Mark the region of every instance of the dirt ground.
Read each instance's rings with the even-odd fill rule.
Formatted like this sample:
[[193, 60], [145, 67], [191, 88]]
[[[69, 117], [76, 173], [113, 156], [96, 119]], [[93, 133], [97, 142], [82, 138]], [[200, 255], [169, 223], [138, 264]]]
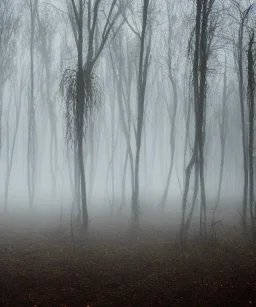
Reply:
[[110, 229], [105, 226], [91, 232], [85, 237], [76, 238], [75, 242], [71, 242], [69, 233], [64, 231], [51, 228], [34, 229], [30, 227], [2, 227], [0, 235], [0, 306], [25, 307], [25, 306], [84, 307], [118, 306], [122, 307], [159, 306], [256, 306], [256, 256], [244, 239], [232, 233], [228, 236], [217, 241], [200, 242], [196, 239], [191, 239], [187, 245], [182, 249], [175, 243], [176, 230], [171, 230], [166, 227], [144, 227], [140, 234], [135, 236], [131, 234], [128, 227], [120, 225]]

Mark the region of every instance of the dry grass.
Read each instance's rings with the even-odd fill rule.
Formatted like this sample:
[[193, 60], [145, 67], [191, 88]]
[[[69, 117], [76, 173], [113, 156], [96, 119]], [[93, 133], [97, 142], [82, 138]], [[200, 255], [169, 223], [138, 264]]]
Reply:
[[202, 242], [196, 239], [192, 240], [182, 249], [175, 244], [175, 233], [164, 227], [149, 228], [145, 226], [144, 231], [138, 236], [133, 235], [124, 227], [119, 226], [110, 228], [105, 226], [93, 231], [85, 238], [78, 239], [74, 242], [70, 242], [69, 236], [64, 232], [51, 229], [29, 230], [18, 228], [14, 229], [4, 228], [0, 236], [0, 306], [23, 306], [57, 306], [81, 307], [116, 306], [233, 306], [256, 306], [256, 258], [250, 247], [241, 237], [237, 236], [233, 230], [223, 240]]

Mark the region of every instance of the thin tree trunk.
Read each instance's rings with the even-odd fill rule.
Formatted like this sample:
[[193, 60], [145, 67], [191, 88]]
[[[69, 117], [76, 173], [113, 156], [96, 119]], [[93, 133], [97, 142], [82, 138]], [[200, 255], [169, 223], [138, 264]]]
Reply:
[[219, 126], [220, 130], [220, 137], [221, 151], [220, 168], [219, 179], [218, 184], [217, 197], [213, 212], [212, 223], [214, 223], [217, 209], [219, 205], [222, 184], [223, 178], [224, 165], [225, 157], [225, 149], [226, 141], [227, 127], [226, 123], [227, 119], [227, 63], [226, 54], [225, 56], [225, 67], [223, 85], [222, 106], [222, 111], [221, 122]]
[[126, 198], [126, 188], [125, 190], [126, 184], [127, 168], [129, 156], [128, 146], [126, 149], [125, 159], [124, 166], [124, 168], [122, 178], [122, 194], [120, 208], [120, 212], [121, 214], [125, 206]]
[[186, 229], [185, 222], [186, 218], [187, 200], [189, 190], [191, 174], [192, 169], [196, 161], [196, 157], [198, 149], [196, 139], [195, 142], [192, 156], [186, 169], [185, 180], [184, 190], [183, 194], [182, 203], [182, 213], [180, 229], [180, 242], [182, 245], [186, 238], [186, 234], [185, 232], [189, 229]]
[[243, 191], [243, 197], [242, 224], [245, 232], [246, 230], [247, 232], [247, 217], [248, 195], [248, 175], [247, 154], [246, 141], [245, 120], [244, 99], [243, 76], [243, 37], [244, 25], [244, 21], [243, 19], [239, 29], [238, 53], [238, 69], [239, 91], [240, 103], [241, 115], [241, 119], [242, 137], [243, 159], [244, 182]]
[[35, 14], [38, 4], [38, 0], [32, 3], [32, 1], [30, 0], [29, 6], [30, 12], [30, 25], [31, 29], [30, 38], [30, 94], [28, 112], [29, 119], [28, 130], [28, 149], [27, 160], [28, 174], [27, 174], [29, 197], [30, 209], [34, 209], [35, 182], [35, 175], [36, 159], [35, 155], [36, 155], [35, 149], [36, 133], [35, 108], [34, 93], [34, 54], [35, 20]]
[[[131, 82], [130, 71], [128, 71], [129, 78], [125, 79], [123, 68], [123, 59], [120, 54], [121, 53], [116, 54], [117, 60], [118, 68], [115, 67], [115, 63], [113, 59], [111, 52], [110, 54], [111, 61], [113, 72], [114, 77], [117, 82], [117, 95], [119, 114], [123, 132], [125, 137], [127, 149], [126, 150], [126, 155], [129, 159], [130, 168], [131, 184], [132, 196], [134, 193], [134, 178], [135, 180], [134, 171], [134, 162], [132, 149], [131, 144], [131, 114], [129, 106], [130, 102]], [[122, 183], [123, 188], [124, 188], [125, 177], [123, 178]], [[124, 168], [124, 176], [126, 176], [126, 165]], [[127, 113], [125, 113], [125, 108], [124, 103], [126, 103]], [[123, 189], [121, 194], [124, 195], [125, 191]], [[120, 39], [120, 51], [121, 49], [121, 37]], [[125, 157], [125, 166], [127, 162], [128, 162]], [[119, 73], [119, 77], [117, 74], [117, 69], [118, 69]], [[125, 88], [127, 91], [127, 95], [125, 95]], [[125, 114], [127, 114], [127, 121], [125, 118]], [[114, 50], [118, 50], [116, 47]], [[127, 81], [125, 85], [124, 81]]]
[[8, 206], [8, 201], [9, 185], [11, 174], [12, 169], [14, 152], [19, 125], [20, 118], [21, 102], [21, 97], [23, 88], [23, 82], [21, 81], [20, 85], [20, 89], [19, 98], [16, 96], [15, 87], [14, 85], [14, 96], [16, 109], [15, 120], [15, 125], [14, 134], [11, 147], [11, 152], [9, 157], [9, 110], [8, 113], [8, 124], [7, 131], [8, 135], [7, 138], [8, 146], [7, 155], [8, 159], [7, 164], [7, 171], [5, 187], [4, 201], [5, 207], [5, 212], [7, 212]]
[[187, 238], [189, 229], [192, 221], [193, 215], [195, 208], [197, 198], [199, 187], [199, 163], [198, 158], [196, 158], [195, 165], [195, 170], [194, 174], [195, 176], [194, 183], [194, 187], [193, 194], [192, 203], [189, 214], [188, 215], [187, 219], [185, 223], [185, 232], [184, 230], [185, 236], [185, 241]]
[[81, 217], [81, 205], [80, 180], [79, 162], [78, 155], [78, 145], [77, 147], [78, 142], [76, 138], [75, 137], [74, 144], [74, 184], [74, 202], [77, 209], [77, 221], [80, 221]]
[[204, 150], [205, 136], [205, 132], [206, 94], [206, 85], [207, 63], [207, 38], [208, 20], [208, 16], [209, 16], [207, 11], [211, 9], [211, 1], [209, 4], [209, 9], [207, 6], [207, 1], [201, 3], [202, 7], [202, 11], [200, 12], [198, 11], [202, 19], [201, 24], [200, 47], [199, 51], [200, 61], [200, 79], [197, 81], [200, 82], [199, 95], [198, 103], [199, 103], [198, 109], [199, 131], [198, 137], [199, 151], [199, 167], [200, 179], [201, 201], [202, 223], [200, 223], [200, 236], [207, 236], [207, 225], [206, 202], [205, 184], [204, 173]]
[[160, 203], [160, 207], [164, 209], [166, 205], [166, 201], [169, 189], [170, 182], [173, 168], [174, 161], [175, 143], [176, 143], [175, 136], [175, 130], [176, 118], [178, 101], [177, 88], [176, 83], [172, 76], [172, 72], [170, 70], [169, 72], [169, 76], [172, 86], [174, 94], [174, 109], [171, 118], [171, 131], [170, 140], [171, 154], [171, 158], [168, 175], [167, 180], [164, 191]]
[[197, 1], [196, 23], [195, 30], [195, 46], [193, 64], [193, 75], [194, 97], [194, 102], [195, 124], [195, 131], [194, 144], [193, 153], [191, 157], [190, 161], [186, 169], [185, 185], [184, 190], [182, 204], [182, 214], [180, 230], [180, 242], [182, 245], [185, 240], [185, 219], [187, 203], [187, 198], [190, 184], [190, 180], [191, 172], [196, 160], [199, 150], [199, 128], [200, 130], [199, 123], [199, 117], [198, 119], [199, 111], [198, 109], [199, 105], [198, 101], [199, 97], [199, 73], [198, 69], [199, 65], [199, 61], [200, 39], [200, 31], [201, 15], [201, 11], [202, 3], [198, 0]]
[[49, 66], [48, 59], [45, 59], [45, 67], [46, 87], [47, 102], [50, 124], [50, 129], [51, 133], [50, 138], [51, 136], [50, 143], [50, 166], [52, 181], [52, 192], [54, 199], [56, 196], [57, 176], [57, 146], [57, 136], [56, 119], [53, 104], [52, 106], [52, 101], [50, 97], [50, 71]]
[[89, 178], [90, 178], [89, 186], [88, 197], [89, 201], [91, 201], [92, 197], [94, 181], [95, 163], [95, 153], [94, 149], [95, 135], [93, 122], [91, 118], [90, 119], [89, 123], [90, 122], [89, 126], [90, 128], [90, 140], [89, 144], [90, 156], [90, 174]]

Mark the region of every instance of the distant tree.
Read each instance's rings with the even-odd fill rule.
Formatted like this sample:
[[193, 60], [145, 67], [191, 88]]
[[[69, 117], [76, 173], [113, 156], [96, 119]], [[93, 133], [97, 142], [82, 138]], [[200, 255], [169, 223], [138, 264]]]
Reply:
[[26, 0], [29, 12], [30, 20], [30, 32], [29, 41], [30, 63], [30, 92], [28, 100], [28, 129], [27, 164], [27, 182], [28, 188], [30, 209], [34, 208], [35, 193], [36, 159], [36, 125], [35, 102], [35, 55], [34, 57], [35, 49], [35, 42], [36, 20], [36, 15], [38, 7], [38, 0], [33, 1], [31, 0]]
[[44, 81], [45, 88], [41, 89], [45, 92], [45, 98], [48, 112], [50, 127], [50, 168], [52, 180], [52, 185], [53, 197], [56, 194], [57, 166], [58, 146], [57, 148], [57, 129], [56, 108], [55, 103], [53, 97], [53, 93], [52, 89], [54, 84], [53, 67], [53, 54], [54, 40], [56, 32], [56, 24], [53, 20], [49, 10], [46, 6], [43, 6], [41, 10], [37, 7], [36, 15], [36, 19], [38, 27], [36, 44], [40, 55], [41, 55], [42, 62], [44, 69], [45, 77]]
[[220, 145], [221, 156], [220, 163], [220, 170], [218, 184], [217, 197], [215, 205], [213, 211], [212, 223], [214, 223], [215, 219], [216, 212], [219, 205], [220, 198], [223, 179], [224, 164], [225, 158], [225, 151], [227, 135], [228, 119], [228, 99], [227, 78], [227, 55], [225, 51], [225, 62], [223, 78], [223, 88], [221, 106], [219, 119], [218, 126], [219, 127]]
[[151, 23], [148, 22], [149, 8], [149, 0], [143, 0], [142, 21], [142, 27], [140, 33], [134, 31], [139, 39], [139, 55], [138, 72], [137, 99], [137, 115], [136, 138], [136, 151], [135, 160], [134, 177], [135, 175], [134, 184], [134, 192], [132, 198], [132, 220], [134, 228], [137, 229], [139, 226], [139, 179], [140, 157], [140, 153], [142, 136], [142, 132], [144, 115], [145, 99], [147, 80], [150, 61], [152, 30]]
[[[24, 93], [24, 74], [22, 71], [21, 77], [17, 80], [13, 80], [10, 84], [13, 90], [13, 95], [10, 95], [10, 101], [8, 106], [7, 119], [6, 123], [7, 127], [6, 145], [6, 153], [7, 159], [6, 168], [5, 190], [4, 199], [5, 213], [8, 209], [8, 203], [9, 187], [11, 175], [13, 164], [14, 152], [16, 144], [18, 130], [19, 128], [21, 108], [22, 104], [22, 100]], [[14, 127], [13, 133], [13, 137], [11, 139], [10, 133], [11, 129], [10, 124], [10, 117], [12, 117], [12, 122], [15, 122]], [[13, 111], [11, 108], [14, 103], [15, 109], [15, 115], [13, 116], [10, 115], [11, 111]]]
[[175, 129], [176, 123], [176, 119], [178, 103], [178, 99], [177, 72], [178, 71], [177, 58], [175, 58], [175, 53], [174, 49], [179, 50], [175, 44], [174, 27], [176, 19], [175, 12], [175, 3], [171, 6], [169, 1], [166, 1], [166, 6], [168, 14], [168, 32], [166, 45], [167, 53], [166, 58], [167, 74], [172, 88], [173, 96], [173, 103], [167, 103], [167, 108], [170, 120], [171, 129], [170, 138], [170, 147], [171, 151], [169, 168], [168, 172], [167, 179], [163, 193], [159, 205], [161, 208], [165, 208], [166, 204], [167, 197], [169, 189], [172, 172], [174, 163], [174, 157], [176, 141]]
[[131, 128], [132, 128], [131, 100], [132, 83], [134, 74], [132, 68], [133, 59], [128, 45], [127, 38], [124, 33], [121, 29], [117, 34], [114, 40], [113, 40], [109, 49], [110, 53], [111, 64], [113, 72], [113, 76], [116, 83], [117, 94], [118, 108], [119, 116], [122, 129], [121, 129], [124, 135], [126, 143], [126, 151], [125, 155], [124, 168], [122, 176], [122, 194], [120, 210], [122, 210], [124, 206], [125, 202], [125, 193], [127, 170], [128, 163], [129, 161], [131, 185], [132, 196], [134, 192], [134, 157], [132, 148], [131, 144], [132, 134]]
[[2, 143], [2, 127], [3, 105], [3, 95], [4, 87], [8, 79], [10, 78], [14, 71], [14, 61], [16, 53], [16, 36], [18, 28], [18, 24], [19, 20], [15, 13], [15, 6], [13, 1], [9, 0], [1, 0], [0, 3], [0, 153], [1, 155]]

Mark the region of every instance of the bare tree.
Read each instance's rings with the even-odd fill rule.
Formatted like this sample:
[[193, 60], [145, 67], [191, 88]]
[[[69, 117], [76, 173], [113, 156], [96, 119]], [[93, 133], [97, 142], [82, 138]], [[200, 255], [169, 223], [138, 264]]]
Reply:
[[18, 26], [18, 19], [15, 15], [14, 6], [12, 1], [6, 0], [2, 0], [0, 3], [0, 153], [1, 155], [2, 141], [2, 128], [1, 130], [2, 125], [3, 105], [3, 93], [6, 82], [9, 79], [13, 72], [14, 60], [16, 52], [16, 37]]
[[[121, 205], [120, 209], [122, 209], [124, 205], [125, 201], [125, 185], [126, 179], [127, 167], [128, 161], [130, 167], [131, 189], [133, 196], [134, 190], [134, 158], [131, 143], [131, 129], [132, 117], [130, 105], [131, 103], [131, 90], [133, 73], [131, 68], [132, 58], [129, 48], [125, 46], [126, 38], [123, 31], [119, 31], [115, 38], [112, 42], [110, 49], [110, 53], [111, 63], [114, 78], [117, 83], [117, 95], [119, 116], [123, 133], [125, 138], [126, 144], [126, 149], [124, 165], [124, 169], [122, 177], [122, 194]], [[127, 52], [123, 51], [127, 49]]]
[[[195, 43], [193, 53], [193, 80], [194, 102], [195, 124], [195, 133], [193, 151], [191, 158], [186, 169], [186, 176], [182, 204], [182, 215], [180, 233], [181, 244], [186, 239], [187, 231], [185, 220], [188, 193], [189, 189], [191, 172], [194, 165], [196, 166], [198, 161], [201, 197], [200, 212], [200, 236], [206, 235], [207, 228], [206, 213], [206, 201], [204, 175], [204, 148], [205, 126], [206, 95], [207, 71], [207, 67], [210, 47], [216, 26], [216, 24], [210, 17], [214, 0], [205, 1], [197, 0], [196, 5], [196, 19], [195, 26], [192, 32]], [[195, 183], [194, 192], [195, 190], [198, 176], [195, 176]], [[197, 174], [197, 169], [195, 166], [195, 174]]]
[[[171, 127], [170, 140], [170, 146], [171, 150], [169, 170], [168, 172], [167, 179], [163, 194], [161, 198], [160, 204], [159, 204], [161, 208], [165, 208], [166, 204], [166, 201], [169, 189], [172, 172], [173, 168], [174, 160], [175, 146], [176, 142], [175, 129], [177, 110], [178, 104], [178, 99], [177, 80], [175, 76], [178, 69], [174, 62], [174, 38], [172, 26], [173, 28], [175, 23], [176, 17], [174, 11], [174, 4], [171, 8], [170, 2], [166, 0], [166, 6], [168, 14], [168, 30], [167, 49], [167, 53], [166, 62], [168, 78], [169, 78], [173, 93], [173, 104], [172, 108], [168, 103], [167, 107], [170, 120]], [[173, 13], [171, 16], [171, 12]]]
[[220, 198], [222, 185], [225, 155], [226, 140], [227, 136], [228, 112], [227, 103], [228, 99], [227, 84], [227, 56], [225, 51], [225, 64], [223, 78], [223, 90], [222, 95], [221, 112], [218, 125], [219, 127], [220, 142], [221, 148], [220, 146], [221, 153], [220, 166], [220, 170], [218, 184], [217, 197], [215, 205], [213, 211], [212, 223], [214, 223], [215, 219], [216, 212], [219, 205]]
[[[14, 81], [10, 84], [14, 90], [13, 96], [14, 97], [10, 96], [10, 100], [8, 108], [7, 117], [7, 148], [6, 146], [7, 152], [7, 162], [6, 167], [7, 167], [5, 183], [5, 191], [4, 200], [5, 212], [7, 212], [8, 208], [8, 203], [9, 185], [10, 181], [13, 162], [14, 153], [16, 142], [19, 125], [20, 119], [21, 103], [23, 95], [24, 85], [23, 73], [22, 73], [19, 84], [17, 89], [17, 83], [19, 82], [14, 82]], [[12, 99], [14, 101], [15, 109], [15, 114], [14, 118], [15, 122], [12, 140], [10, 145], [10, 142], [10, 115], [11, 103]]]
[[[145, 97], [147, 81], [149, 65], [150, 61], [151, 43], [152, 33], [152, 28], [148, 22], [149, 4], [149, 0], [143, 0], [142, 26], [141, 33], [137, 32], [139, 39], [140, 46], [139, 57], [138, 82], [138, 93], [137, 114], [136, 141], [135, 169], [134, 190], [132, 201], [132, 219], [135, 230], [139, 225], [139, 177], [140, 155], [142, 132], [144, 113]], [[149, 31], [148, 44], [146, 39], [147, 27]]]
[[36, 16], [38, 5], [38, 0], [33, 1], [29, 0], [27, 2], [29, 10], [30, 20], [30, 40], [29, 44], [30, 58], [30, 95], [28, 101], [28, 127], [27, 162], [27, 181], [28, 187], [30, 208], [32, 209], [34, 208], [35, 188], [36, 163], [36, 128], [35, 105], [35, 78], [34, 74], [35, 68], [34, 56], [35, 42]]
[[38, 41], [36, 42], [42, 59], [43, 65], [45, 72], [45, 84], [46, 102], [47, 106], [50, 125], [50, 168], [52, 180], [53, 197], [56, 193], [57, 159], [58, 155], [57, 144], [56, 110], [55, 108], [54, 101], [52, 98], [52, 89], [54, 81], [52, 72], [52, 68], [53, 60], [52, 61], [53, 53], [53, 44], [56, 26], [50, 18], [49, 13], [44, 6], [44, 10], [47, 12], [42, 16], [40, 15], [40, 11], [37, 6], [36, 11], [36, 18], [38, 26]]
[[[68, 69], [64, 73], [61, 84], [63, 94], [66, 101], [67, 127], [68, 137], [72, 136], [75, 137], [78, 157], [79, 174], [80, 184], [83, 224], [84, 230], [88, 231], [88, 215], [86, 191], [86, 185], [84, 164], [83, 151], [84, 130], [90, 116], [92, 110], [99, 104], [100, 100], [97, 82], [97, 77], [93, 71], [95, 64], [99, 57], [106, 43], [112, 28], [120, 15], [120, 11], [123, 7], [117, 8], [116, 4], [117, 0], [112, 0], [101, 35], [101, 41], [97, 47], [95, 43], [96, 37], [96, 25], [99, 21], [99, 16], [101, 0], [90, 1], [79, 0], [78, 4], [73, 0], [66, 3], [69, 11], [69, 18], [76, 44], [78, 57], [77, 62], [77, 70], [72, 70]], [[86, 26], [87, 34], [87, 51], [85, 61], [83, 57], [84, 43], [84, 16], [87, 8], [87, 22]], [[74, 127], [75, 134], [72, 132]], [[72, 129], [72, 124], [75, 125]]]
[[249, 209], [252, 228], [253, 234], [253, 238], [256, 242], [256, 215], [255, 196], [254, 198], [255, 190], [254, 182], [255, 176], [255, 153], [254, 149], [255, 143], [255, 127], [254, 123], [255, 119], [255, 91], [256, 87], [255, 78], [255, 66], [256, 60], [255, 49], [252, 47], [255, 43], [255, 30], [251, 28], [249, 35], [249, 39], [247, 55], [248, 79], [248, 98], [249, 120], [249, 125], [248, 156], [249, 180]]
[[239, 2], [232, 0], [239, 12], [240, 18], [240, 22], [238, 36], [238, 41], [236, 45], [236, 49], [235, 53], [237, 62], [238, 69], [237, 71], [239, 87], [240, 108], [241, 114], [241, 121], [242, 137], [243, 159], [244, 183], [243, 193], [243, 197], [242, 224], [245, 231], [247, 230], [247, 220], [248, 198], [248, 156], [247, 158], [248, 144], [246, 139], [245, 110], [244, 87], [244, 74], [243, 55], [244, 29], [247, 18], [252, 6], [251, 4], [246, 10], [242, 10], [241, 6]]

